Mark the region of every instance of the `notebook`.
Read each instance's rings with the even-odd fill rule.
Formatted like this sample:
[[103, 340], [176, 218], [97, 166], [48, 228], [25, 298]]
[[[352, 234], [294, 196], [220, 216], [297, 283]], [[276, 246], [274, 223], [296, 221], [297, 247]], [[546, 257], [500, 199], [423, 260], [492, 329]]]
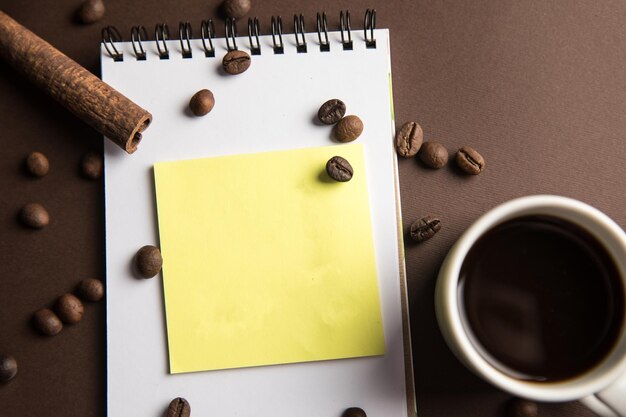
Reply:
[[[394, 128], [388, 29], [374, 29], [375, 15], [368, 11], [367, 31], [349, 29], [349, 15], [342, 13], [342, 30], [327, 31], [325, 15], [318, 16], [318, 32], [304, 33], [301, 17], [294, 17], [296, 33], [282, 33], [282, 21], [272, 17], [273, 34], [258, 35], [258, 22], [249, 21], [248, 36], [237, 37], [233, 21], [226, 22], [228, 38], [215, 38], [213, 22], [202, 22], [202, 39], [189, 39], [190, 24], [181, 23], [180, 39], [148, 41], [142, 28], [134, 26], [130, 43], [119, 40], [114, 29], [108, 27], [101, 48], [102, 79], [153, 114], [153, 121], [134, 155], [127, 155], [105, 140], [106, 280], [107, 301], [107, 404], [109, 417], [132, 415], [162, 416], [172, 398], [186, 397], [195, 415], [255, 416], [340, 416], [348, 407], [360, 407], [370, 416], [403, 417], [416, 415], [396, 157], [393, 145]], [[316, 121], [319, 105], [332, 98], [342, 99], [349, 114], [358, 115], [365, 125], [362, 135], [350, 144], [336, 142], [332, 127]], [[132, 266], [134, 254], [144, 245], [160, 246], [163, 256], [163, 272], [151, 279], [139, 279]], [[251, 67], [241, 75], [228, 75], [221, 68], [222, 56], [235, 47], [251, 54]], [[345, 157], [354, 168], [353, 179], [345, 183], [334, 182], [324, 171], [326, 160], [336, 155]], [[192, 95], [205, 87], [213, 92], [216, 106], [205, 117], [192, 116], [187, 107]]]

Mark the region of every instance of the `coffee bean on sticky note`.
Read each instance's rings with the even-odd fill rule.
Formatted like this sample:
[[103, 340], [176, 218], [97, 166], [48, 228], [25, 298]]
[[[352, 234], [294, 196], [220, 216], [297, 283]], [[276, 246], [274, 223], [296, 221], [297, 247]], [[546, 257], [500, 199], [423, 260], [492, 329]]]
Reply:
[[13, 379], [16, 375], [18, 370], [17, 362], [15, 358], [9, 355], [0, 354], [0, 383], [6, 383]]
[[203, 116], [209, 113], [213, 108], [215, 104], [214, 94], [209, 89], [202, 89], [193, 95], [189, 103], [189, 107], [192, 113], [197, 116]]
[[366, 413], [365, 412], [362, 408], [356, 407], [351, 407], [349, 408], [348, 408], [343, 412], [342, 417], [367, 417]]
[[93, 152], [87, 152], [83, 157], [81, 161], [81, 169], [84, 176], [89, 179], [96, 180], [102, 177], [103, 171], [103, 160], [102, 156], [97, 153]]
[[536, 402], [520, 398], [514, 398], [508, 402], [506, 408], [506, 417], [538, 417], [538, 405]]
[[225, 17], [238, 19], [248, 14], [250, 10], [252, 5], [251, 0], [225, 0], [222, 5], [222, 10], [225, 16]]
[[251, 62], [251, 58], [249, 54], [244, 51], [238, 50], [232, 50], [225, 55], [222, 62], [223, 68], [226, 73], [233, 75], [239, 74], [245, 72], [250, 66]]
[[53, 336], [59, 333], [63, 329], [63, 324], [59, 317], [51, 310], [46, 308], [38, 311], [34, 313], [33, 318], [33, 322], [36, 328], [43, 334], [49, 336]]
[[322, 105], [318, 111], [318, 118], [322, 123], [330, 125], [338, 122], [344, 117], [346, 110], [346, 106], [344, 102], [338, 99], [332, 99], [327, 101]]
[[423, 163], [429, 167], [434, 169], [438, 169], [446, 165], [448, 158], [448, 152], [445, 147], [441, 144], [437, 142], [431, 141], [427, 141], [422, 144], [418, 154]]
[[355, 115], [348, 115], [341, 119], [335, 126], [334, 135], [338, 142], [350, 142], [356, 140], [361, 134], [364, 128], [363, 123], [359, 117]]
[[28, 171], [32, 176], [37, 177], [42, 177], [46, 175], [49, 171], [49, 162], [47, 158], [43, 153], [37, 152], [31, 152], [26, 159], [26, 167]]
[[71, 324], [75, 324], [79, 322], [82, 318], [84, 313], [84, 307], [81, 301], [77, 297], [72, 294], [67, 293], [58, 298], [55, 306], [55, 310], [58, 316], [64, 323]]
[[396, 134], [396, 146], [397, 152], [400, 156], [408, 158], [415, 156], [418, 152], [423, 142], [423, 131], [420, 125], [415, 122], [406, 122]]
[[84, 24], [91, 24], [96, 22], [100, 20], [104, 17], [105, 11], [105, 6], [103, 0], [87, 0], [83, 2], [77, 12], [76, 16], [79, 21]]
[[166, 417], [190, 417], [191, 411], [190, 405], [186, 399], [178, 397], [171, 401], [168, 407], [167, 413]]
[[135, 257], [135, 263], [137, 270], [143, 278], [151, 278], [158, 274], [162, 267], [163, 259], [159, 249], [150, 245], [146, 245], [138, 251]]
[[441, 229], [441, 221], [438, 217], [434, 216], [425, 216], [412, 223], [410, 230], [410, 235], [413, 240], [417, 242], [422, 242], [431, 238]]
[[92, 278], [88, 278], [81, 281], [77, 288], [77, 292], [80, 298], [86, 301], [95, 302], [99, 301], [103, 297], [104, 293], [104, 288], [103, 284], [100, 280]]
[[482, 155], [472, 148], [468, 146], [465, 146], [458, 150], [455, 159], [457, 164], [462, 171], [468, 174], [472, 175], [476, 175], [480, 174], [483, 170], [485, 166], [485, 161]]
[[335, 156], [328, 160], [326, 167], [326, 171], [331, 178], [337, 181], [341, 182], [345, 182], [350, 181], [353, 175], [353, 169], [350, 163], [345, 159], [339, 156]]
[[46, 209], [41, 205], [37, 203], [29, 203], [22, 207], [19, 216], [22, 223], [27, 226], [34, 229], [41, 229], [47, 226], [50, 220], [49, 215]]

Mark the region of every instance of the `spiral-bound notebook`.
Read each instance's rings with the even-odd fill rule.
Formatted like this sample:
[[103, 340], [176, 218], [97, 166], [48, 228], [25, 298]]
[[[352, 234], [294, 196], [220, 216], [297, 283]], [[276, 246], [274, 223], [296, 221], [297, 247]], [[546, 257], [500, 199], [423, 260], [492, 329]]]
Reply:
[[[295, 33], [283, 33], [280, 20], [272, 18], [273, 34], [258, 35], [258, 22], [250, 21], [247, 36], [237, 37], [230, 21], [227, 26], [229, 38], [214, 38], [213, 24], [203, 21], [201, 39], [190, 39], [190, 24], [181, 24], [178, 40], [166, 40], [164, 26], [157, 26], [157, 41], [148, 41], [142, 28], [133, 28], [130, 42], [119, 41], [113, 28], [106, 29], [101, 49], [102, 79], [153, 114], [153, 121], [134, 155], [128, 156], [105, 140], [106, 255], [107, 285], [107, 400], [109, 417], [133, 415], [160, 417], [173, 397], [185, 397], [196, 415], [259, 417], [316, 416], [338, 417], [349, 407], [362, 407], [369, 416], [404, 417], [416, 415], [408, 319], [396, 157], [393, 145], [394, 128], [388, 29], [373, 29], [375, 15], [367, 15], [368, 30], [351, 30], [344, 14], [340, 31], [327, 31], [324, 16], [319, 20], [317, 32], [305, 33], [301, 18], [294, 19]], [[331, 97], [343, 100], [349, 114], [358, 115], [365, 127], [359, 139], [346, 145], [335, 140], [332, 127], [317, 122], [318, 107]], [[147, 243], [161, 247], [164, 260], [162, 273], [151, 279], [138, 278], [132, 267], [133, 255]], [[334, 183], [324, 171], [326, 161], [335, 154], [347, 158], [354, 168], [354, 177], [347, 183]], [[222, 57], [234, 47], [252, 54], [248, 71], [235, 76], [223, 73]], [[216, 106], [204, 117], [193, 116], [188, 109], [189, 97], [205, 87], [213, 92]]]

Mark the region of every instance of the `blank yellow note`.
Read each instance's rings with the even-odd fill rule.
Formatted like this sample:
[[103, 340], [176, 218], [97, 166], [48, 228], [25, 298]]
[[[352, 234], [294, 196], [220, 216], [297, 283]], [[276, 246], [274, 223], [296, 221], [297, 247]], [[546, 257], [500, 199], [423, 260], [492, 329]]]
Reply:
[[[359, 144], [347, 145], [159, 163], [155, 167], [160, 243], [164, 259], [163, 274], [171, 373], [175, 373], [376, 355], [385, 353], [363, 149]], [[343, 156], [353, 165], [354, 177], [344, 184], [332, 181], [325, 172], [326, 161], [334, 155]]]

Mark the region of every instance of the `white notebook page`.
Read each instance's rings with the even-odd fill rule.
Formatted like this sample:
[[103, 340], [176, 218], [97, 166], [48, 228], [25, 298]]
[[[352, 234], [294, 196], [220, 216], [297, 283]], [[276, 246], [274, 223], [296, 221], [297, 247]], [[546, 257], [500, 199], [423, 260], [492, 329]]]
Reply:
[[[191, 40], [193, 58], [183, 60], [179, 40], [167, 41], [170, 59], [160, 60], [154, 41], [144, 41], [148, 59], [137, 62], [130, 42], [115, 44], [124, 55], [124, 61], [115, 63], [102, 46], [102, 79], [153, 114], [153, 120], [136, 152], [129, 156], [106, 139], [105, 144], [107, 332], [107, 400], [109, 417], [136, 415], [161, 417], [170, 400], [181, 395], [190, 402], [193, 415], [257, 417], [327, 416], [339, 417], [346, 407], [359, 406], [370, 416], [404, 417], [415, 413], [410, 354], [405, 352], [408, 324], [403, 325], [402, 304], [406, 307], [403, 262], [399, 241], [396, 156], [394, 151], [389, 38], [388, 29], [375, 29], [376, 49], [366, 49], [362, 33], [353, 32], [354, 50], [343, 51], [339, 32], [329, 32], [331, 52], [320, 52], [316, 33], [307, 34], [308, 53], [297, 53], [294, 35], [283, 34], [284, 55], [274, 55], [271, 36], [261, 36], [262, 55], [252, 57], [251, 67], [243, 74], [232, 76], [221, 73], [221, 59], [227, 51], [224, 39], [215, 39], [216, 58], [206, 58], [200, 40]], [[145, 244], [159, 245], [153, 171], [155, 162], [308, 147], [342, 145], [331, 140], [331, 128], [314, 122], [319, 106], [329, 98], [340, 98], [347, 104], [347, 114], [357, 114], [366, 125], [358, 142], [364, 145], [386, 353], [382, 356], [169, 375], [164, 302], [161, 275], [149, 280], [136, 279], [131, 269], [132, 256]], [[186, 111], [191, 94], [206, 87], [214, 93], [216, 104], [211, 113], [203, 118], [190, 117]], [[239, 48], [249, 52], [248, 37], [237, 38]]]

